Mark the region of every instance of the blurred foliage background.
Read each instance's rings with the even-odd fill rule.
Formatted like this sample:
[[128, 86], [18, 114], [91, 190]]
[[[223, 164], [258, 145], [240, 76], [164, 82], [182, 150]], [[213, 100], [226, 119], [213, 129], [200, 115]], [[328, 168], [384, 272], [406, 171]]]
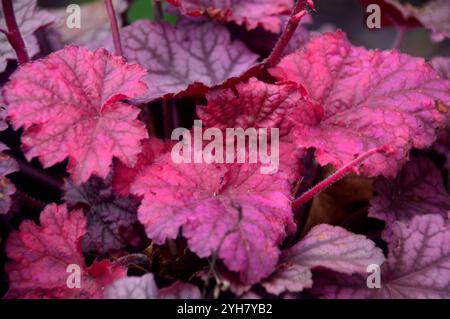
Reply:
[[[352, 43], [370, 48], [388, 49], [391, 48], [395, 38], [396, 32], [393, 27], [384, 27], [378, 30], [369, 30], [365, 24], [365, 7], [357, 0], [315, 0], [316, 8], [316, 12], [312, 13], [314, 21], [310, 28], [317, 29], [327, 25], [332, 25], [345, 31]], [[401, 50], [406, 53], [416, 56], [421, 56], [428, 58], [439, 55], [447, 56], [450, 55], [450, 41], [448, 40], [438, 43], [432, 43], [428, 35], [428, 31], [421, 27], [408, 30], [402, 43]], [[131, 23], [139, 19], [154, 19], [154, 10], [152, 4], [152, 0], [128, 0], [131, 5], [126, 15], [126, 23]], [[76, 3], [80, 4], [104, 0], [39, 0], [39, 5], [46, 7], [64, 7], [72, 3]], [[177, 19], [172, 15], [165, 13], [164, 20], [168, 21], [174, 25]], [[417, 5], [429, 0], [401, 0], [403, 3], [408, 2]]]

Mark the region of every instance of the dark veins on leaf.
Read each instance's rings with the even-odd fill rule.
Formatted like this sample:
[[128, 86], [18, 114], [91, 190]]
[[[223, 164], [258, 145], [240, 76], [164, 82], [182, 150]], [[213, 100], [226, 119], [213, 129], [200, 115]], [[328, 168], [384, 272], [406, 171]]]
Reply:
[[135, 249], [142, 246], [145, 240], [145, 235], [137, 219], [137, 208], [139, 203], [137, 199], [130, 196], [126, 197], [118, 196], [113, 191], [111, 173], [106, 179], [102, 179], [96, 176], [92, 176], [87, 182], [79, 186], [68, 180], [65, 185], [66, 195], [63, 197], [69, 206], [76, 207], [80, 206], [84, 208], [87, 220], [87, 232], [83, 238], [83, 251], [88, 254], [101, 256], [127, 248]]
[[[145, 20], [140, 20], [122, 29], [121, 34], [124, 55], [129, 62], [135, 62], [148, 69], [149, 73], [144, 79], [149, 88], [146, 95], [138, 100], [138, 102], [148, 102], [168, 95], [177, 94], [189, 95], [206, 92], [208, 88], [221, 84], [230, 78], [238, 76], [256, 63], [257, 55], [246, 48], [244, 44], [237, 40], [233, 41], [227, 29], [223, 26], [210, 22], [197, 22], [189, 20], [183, 20], [179, 21], [176, 28], [167, 23], [161, 22], [152, 22]], [[111, 51], [113, 47], [111, 38], [104, 43], [96, 43], [95, 47], [104, 46]]]
[[450, 198], [444, 186], [441, 173], [433, 162], [423, 157], [413, 157], [402, 169], [394, 179], [388, 179], [384, 177], [379, 177], [374, 185], [377, 195], [371, 202], [371, 206], [369, 210], [369, 216], [381, 219], [388, 223], [392, 223], [398, 220], [408, 220], [417, 215], [432, 214], [438, 214], [445, 218], [450, 210]]

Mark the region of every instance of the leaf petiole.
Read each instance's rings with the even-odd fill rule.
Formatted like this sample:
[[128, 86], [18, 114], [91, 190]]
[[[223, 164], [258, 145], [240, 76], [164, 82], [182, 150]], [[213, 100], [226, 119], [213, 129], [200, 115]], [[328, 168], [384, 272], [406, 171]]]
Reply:
[[368, 158], [375, 154], [381, 153], [390, 154], [394, 152], [392, 148], [387, 145], [375, 148], [361, 154], [356, 158], [348, 163], [338, 170], [333, 174], [322, 181], [304, 193], [299, 197], [293, 201], [291, 205], [293, 209], [299, 208], [302, 205], [313, 198], [317, 194], [336, 183], [345, 176], [355, 170], [355, 168]]
[[2, 0], [2, 5], [4, 13], [5, 20], [7, 28], [7, 33], [3, 29], [2, 31], [6, 36], [11, 45], [15, 51], [17, 56], [18, 61], [20, 64], [24, 64], [30, 61], [30, 59], [23, 39], [16, 21], [13, 5], [11, 0]]

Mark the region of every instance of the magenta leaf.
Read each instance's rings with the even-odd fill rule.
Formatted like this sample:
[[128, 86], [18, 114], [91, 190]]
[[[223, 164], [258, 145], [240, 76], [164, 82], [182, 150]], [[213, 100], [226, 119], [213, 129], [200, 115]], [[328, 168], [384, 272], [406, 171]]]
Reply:
[[392, 5], [400, 11], [405, 19], [411, 18], [411, 17], [415, 18], [431, 32], [431, 39], [436, 42], [440, 42], [450, 37], [450, 25], [447, 18], [450, 16], [450, 3], [446, 0], [433, 0], [427, 1], [425, 5], [417, 7], [409, 3], [403, 4], [396, 0], [384, 0], [388, 3]]
[[110, 175], [106, 180], [93, 176], [88, 181], [79, 186], [67, 181], [64, 188], [66, 192], [64, 198], [69, 206], [76, 207], [80, 204], [84, 208], [87, 220], [87, 231], [83, 238], [83, 251], [91, 255], [101, 255], [131, 247], [139, 246], [142, 242], [137, 214], [138, 201], [134, 198], [117, 196], [113, 191], [112, 184]]
[[314, 288], [315, 292], [326, 298], [420, 298], [450, 298], [450, 247], [448, 243], [450, 239], [450, 222], [438, 215], [423, 215], [415, 217], [408, 221], [395, 222], [390, 230], [384, 234], [389, 244], [389, 254], [387, 260], [381, 267], [381, 288], [367, 288], [365, 276], [343, 276], [329, 277]]
[[312, 275], [310, 270], [317, 267], [322, 267], [346, 274], [365, 273], [367, 268], [371, 264], [381, 265], [384, 261], [384, 257], [381, 249], [377, 248], [374, 243], [362, 235], [356, 235], [340, 227], [324, 224], [320, 224], [312, 229], [301, 241], [291, 248], [283, 252], [276, 272], [266, 281], [263, 284], [267, 291], [277, 295], [285, 291], [296, 292], [312, 286]]
[[289, 82], [276, 85], [268, 84], [253, 78], [248, 83], [236, 85], [237, 96], [231, 89], [217, 90], [212, 91], [206, 95], [208, 102], [207, 107], [199, 107], [196, 112], [206, 127], [216, 127], [222, 129], [239, 127], [246, 129], [251, 127], [258, 128], [280, 128], [280, 136], [285, 136], [290, 132], [292, 125], [287, 120], [287, 116], [290, 110], [296, 106], [302, 97], [302, 88], [295, 83]]
[[[202, 22], [198, 23], [188, 20], [179, 21], [176, 28], [167, 23], [155, 23], [145, 20], [140, 20], [122, 29], [121, 34], [124, 55], [129, 62], [137, 63], [148, 69], [148, 75], [144, 78], [149, 87], [145, 96], [139, 99], [139, 102], [146, 102], [166, 96], [180, 93], [187, 95], [200, 91], [206, 91], [208, 87], [216, 86], [233, 77], [238, 76], [256, 63], [257, 56], [247, 49], [244, 44], [237, 40], [232, 40], [228, 31], [225, 27], [209, 22]], [[104, 46], [111, 50], [113, 46], [111, 38]]]
[[236, 85], [235, 89], [238, 95], [230, 89], [216, 90], [212, 91], [206, 95], [208, 102], [207, 106], [197, 106], [197, 114], [205, 126], [218, 128], [225, 132], [226, 128], [242, 128], [245, 130], [249, 128], [278, 128], [280, 136], [280, 168], [287, 173], [289, 177], [292, 181], [296, 181], [300, 177], [302, 170], [300, 160], [303, 154], [302, 150], [296, 147], [292, 140], [290, 133], [292, 129], [292, 125], [287, 119], [289, 113], [298, 103], [302, 97], [303, 91], [302, 87], [292, 82], [282, 83], [275, 85], [265, 83], [254, 78], [251, 78], [248, 83]]
[[[10, 288], [7, 294], [7, 298], [103, 298], [103, 289], [117, 279], [126, 275], [126, 270], [120, 267], [112, 265], [108, 260], [93, 263], [90, 267], [86, 266], [81, 250], [81, 237], [86, 233], [86, 220], [81, 211], [74, 211], [69, 213], [64, 205], [60, 206], [52, 204], [47, 206], [41, 214], [40, 219], [41, 226], [38, 226], [31, 221], [25, 220], [20, 226], [20, 231], [14, 231], [10, 235], [6, 246], [8, 257], [13, 260], [7, 263], [6, 270], [9, 276]], [[69, 266], [74, 266], [81, 270], [80, 288], [69, 288], [68, 284], [71, 273], [67, 271]]]
[[311, 41], [305, 48], [285, 57], [278, 66], [269, 71], [280, 81], [294, 81], [304, 86], [309, 94], [309, 98], [299, 103], [297, 107], [291, 114], [291, 119], [295, 126], [293, 133], [298, 147], [316, 147], [316, 156], [321, 165], [332, 164], [339, 168], [359, 154], [382, 145], [391, 145], [397, 153], [393, 155], [376, 154], [366, 161], [360, 171], [370, 176], [382, 174], [388, 177], [395, 176], [397, 171], [406, 160], [411, 147], [422, 148], [430, 146], [435, 138], [435, 130], [444, 124], [446, 110], [440, 110], [437, 106], [439, 100], [450, 106], [450, 98], [448, 94], [450, 82], [441, 80], [433, 69], [421, 59], [415, 58], [393, 51], [370, 51], [360, 47], [353, 47], [347, 40], [343, 32], [328, 33]]
[[147, 235], [157, 244], [162, 244], [168, 238], [176, 238], [181, 226], [183, 234], [188, 240], [188, 247], [200, 257], [207, 257], [216, 252], [230, 270], [240, 272], [241, 280], [245, 283], [254, 283], [272, 272], [277, 262], [279, 253], [278, 246], [286, 235], [286, 231], [292, 232], [295, 228], [290, 206], [290, 188], [286, 176], [280, 172], [272, 175], [260, 175], [259, 164], [175, 164], [168, 154], [149, 167], [136, 180], [131, 189], [134, 194], [144, 197], [138, 212], [138, 218], [145, 227]]
[[195, 16], [205, 13], [217, 19], [227, 21], [232, 21], [239, 25], [244, 25], [250, 30], [260, 26], [269, 31], [276, 33], [280, 32], [282, 24], [281, 17], [283, 15], [289, 14], [294, 5], [294, 0], [224, 0], [220, 1], [214, 0], [168, 0], [168, 2], [181, 9], [184, 14]]
[[[40, 28], [52, 23], [57, 20], [54, 16], [46, 11], [36, 9], [36, 0], [14, 0], [13, 5], [17, 24], [25, 43], [29, 56], [31, 57], [35, 55], [39, 52], [39, 46], [36, 38], [33, 33]], [[4, 71], [7, 64], [7, 60], [15, 60], [16, 56], [15, 52], [9, 43], [5, 34], [0, 31], [0, 73]], [[3, 10], [0, 10], [0, 29], [7, 31], [5, 19], [3, 15]]]
[[398, 220], [408, 220], [416, 215], [431, 214], [436, 214], [447, 218], [448, 211], [450, 211], [450, 198], [443, 184], [442, 175], [433, 162], [423, 157], [413, 157], [411, 161], [407, 162], [395, 179], [391, 180], [383, 177], [379, 177], [374, 185], [377, 195], [371, 202], [371, 206], [369, 210], [369, 216], [381, 219], [390, 224]]
[[197, 299], [201, 298], [200, 290], [195, 286], [178, 281], [171, 285], [171, 286], [159, 289], [155, 282], [153, 274], [149, 273], [141, 277], [126, 277], [118, 280], [106, 289], [106, 295], [108, 299]]
[[[8, 106], [8, 115], [15, 129], [23, 126], [25, 130], [22, 140], [27, 160], [38, 156], [45, 167], [49, 167], [69, 157], [68, 170], [77, 183], [86, 181], [93, 173], [104, 178], [108, 173], [114, 156], [130, 166], [134, 165], [138, 154], [141, 150], [140, 140], [148, 136], [144, 125], [136, 119], [139, 110], [133, 106], [119, 101], [128, 98], [137, 97], [146, 91], [146, 86], [140, 79], [147, 73], [136, 64], [126, 64], [122, 58], [113, 56], [103, 48], [92, 52], [80, 47], [69, 46], [43, 59], [23, 66], [14, 74], [4, 89], [4, 96]], [[52, 76], [48, 77], [48, 72], [52, 72]]]
[[170, 151], [171, 147], [171, 143], [165, 142], [154, 137], [151, 137], [142, 141], [142, 153], [139, 154], [137, 160], [136, 165], [132, 168], [119, 161], [115, 161], [113, 168], [113, 179], [112, 181], [114, 190], [121, 195], [126, 196], [129, 194], [131, 185], [134, 181], [137, 175], [141, 173], [146, 167], [154, 162], [157, 158]]

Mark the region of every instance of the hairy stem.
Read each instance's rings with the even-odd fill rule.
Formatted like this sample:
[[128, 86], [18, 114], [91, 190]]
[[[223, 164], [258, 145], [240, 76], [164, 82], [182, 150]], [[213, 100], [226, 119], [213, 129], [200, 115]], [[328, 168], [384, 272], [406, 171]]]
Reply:
[[305, 11], [307, 4], [312, 5], [312, 1], [302, 0], [298, 0], [292, 12], [289, 20], [286, 26], [276, 44], [273, 50], [269, 56], [264, 63], [264, 68], [269, 68], [274, 66], [277, 64], [295, 32], [303, 16], [306, 15], [306, 11]]
[[299, 208], [302, 205], [313, 198], [317, 194], [336, 183], [346, 175], [354, 171], [355, 168], [368, 158], [375, 154], [380, 153], [392, 153], [392, 149], [388, 146], [382, 146], [370, 150], [360, 155], [355, 159], [348, 163], [338, 170], [333, 174], [322, 181], [309, 190], [293, 201], [291, 205], [293, 209]]
[[121, 42], [119, 28], [117, 19], [112, 1], [113, 0], [105, 0], [105, 3], [107, 10], [108, 15], [110, 22], [112, 32], [113, 42], [114, 42], [115, 54], [119, 56], [123, 56], [123, 52]]
[[154, 14], [155, 20], [158, 21], [162, 20], [163, 16], [163, 11], [162, 4], [160, 0], [152, 0], [153, 4]]
[[30, 61], [30, 59], [23, 39], [17, 24], [12, 3], [12, 0], [2, 0], [2, 5], [6, 24], [7, 28], [7, 33], [5, 33], [9, 42], [15, 51], [17, 56], [18, 61], [20, 64], [24, 64]]

